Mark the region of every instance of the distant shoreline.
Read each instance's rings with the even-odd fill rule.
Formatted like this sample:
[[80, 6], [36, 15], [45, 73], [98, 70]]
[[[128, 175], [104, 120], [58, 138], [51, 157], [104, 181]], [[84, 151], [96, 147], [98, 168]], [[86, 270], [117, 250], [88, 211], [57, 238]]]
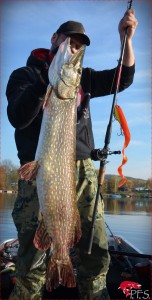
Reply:
[[[129, 198], [133, 199], [133, 198], [135, 199], [139, 197], [148, 198], [152, 198], [152, 194], [150, 193], [151, 194], [146, 193], [148, 194], [140, 194], [136, 193], [132, 194], [124, 194], [120, 193], [118, 194], [111, 193], [107, 194], [103, 194], [105, 198], [106, 197], [119, 200], [119, 199], [124, 198]], [[18, 190], [2, 190], [1, 188], [0, 193], [14, 194], [18, 193]]]
[[6, 193], [10, 194], [14, 193], [18, 193], [18, 190], [0, 190], [0, 193]]

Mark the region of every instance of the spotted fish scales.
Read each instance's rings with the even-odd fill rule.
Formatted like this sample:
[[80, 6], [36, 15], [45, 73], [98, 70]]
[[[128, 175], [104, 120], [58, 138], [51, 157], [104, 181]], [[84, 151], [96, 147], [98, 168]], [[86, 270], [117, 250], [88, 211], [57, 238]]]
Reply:
[[57, 53], [53, 60], [49, 69], [49, 79], [50, 83], [46, 95], [46, 99], [41, 128], [38, 145], [34, 162], [24, 165], [20, 171], [22, 176], [28, 180], [34, 177], [36, 171], [36, 178], [39, 203], [43, 218], [39, 225], [34, 239], [34, 243], [37, 248], [45, 250], [51, 247], [52, 253], [47, 269], [46, 280], [46, 286], [49, 292], [54, 288], [57, 288], [59, 284], [66, 285], [69, 287], [75, 287], [75, 281], [73, 269], [69, 255], [69, 248], [77, 242], [81, 236], [81, 232], [80, 219], [76, 204], [76, 180], [75, 176], [76, 134], [76, 108], [77, 96], [82, 70], [82, 63], [85, 47], [83, 45], [73, 56], [70, 50], [70, 38], [61, 44]]

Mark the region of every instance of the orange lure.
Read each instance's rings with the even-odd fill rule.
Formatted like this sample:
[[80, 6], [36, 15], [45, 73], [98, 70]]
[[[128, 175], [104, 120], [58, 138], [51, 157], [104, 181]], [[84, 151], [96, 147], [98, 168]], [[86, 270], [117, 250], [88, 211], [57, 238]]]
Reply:
[[125, 139], [122, 151], [122, 156], [123, 156], [122, 160], [122, 164], [118, 167], [118, 172], [122, 179], [119, 184], [118, 187], [121, 187], [126, 181], [126, 179], [122, 172], [122, 169], [123, 165], [127, 163], [128, 159], [124, 152], [125, 148], [127, 147], [129, 143], [131, 138], [130, 131], [128, 127], [128, 125], [126, 119], [122, 110], [119, 105], [115, 105], [114, 110], [114, 115], [118, 122], [119, 122], [124, 135]]

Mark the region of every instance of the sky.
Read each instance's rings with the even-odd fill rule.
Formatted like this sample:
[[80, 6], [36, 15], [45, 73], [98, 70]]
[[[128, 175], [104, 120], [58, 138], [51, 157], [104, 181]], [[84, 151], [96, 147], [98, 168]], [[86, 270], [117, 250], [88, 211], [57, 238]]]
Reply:
[[[120, 55], [120, 42], [118, 30], [118, 24], [127, 8], [127, 1], [121, 0], [83, 0], [75, 1], [51, 0], [27, 1], [23, 0], [13, 1], [4, 1], [0, 0], [0, 10], [1, 14], [0, 19], [1, 24], [0, 41], [0, 88], [1, 110], [0, 126], [1, 138], [1, 161], [7, 159], [11, 160], [14, 165], [19, 166], [19, 162], [14, 137], [14, 129], [9, 122], [7, 116], [7, 108], [6, 87], [10, 74], [16, 69], [26, 65], [27, 59], [33, 49], [40, 48], [50, 48], [50, 40], [52, 35], [62, 23], [71, 20], [82, 22], [91, 41], [91, 45], [86, 49], [83, 66], [99, 70], [109, 69], [117, 66]], [[124, 175], [148, 180], [151, 176], [151, 32], [151, 0], [134, 0], [133, 5], [139, 23], [133, 39], [133, 44], [136, 60], [136, 71], [133, 84], [127, 89], [117, 95], [117, 103], [122, 108], [128, 123], [131, 134], [131, 141], [126, 151], [128, 162], [123, 169]], [[103, 148], [104, 144], [104, 139], [110, 115], [113, 95], [97, 98], [91, 100], [91, 111], [93, 128], [95, 143], [95, 148]], [[120, 135], [120, 126], [118, 122], [113, 121], [111, 141], [109, 146], [111, 151], [123, 149], [124, 137]], [[112, 155], [108, 157], [108, 162], [105, 173], [117, 175], [117, 168], [121, 163], [122, 155]], [[99, 161], [94, 165], [99, 168]]]

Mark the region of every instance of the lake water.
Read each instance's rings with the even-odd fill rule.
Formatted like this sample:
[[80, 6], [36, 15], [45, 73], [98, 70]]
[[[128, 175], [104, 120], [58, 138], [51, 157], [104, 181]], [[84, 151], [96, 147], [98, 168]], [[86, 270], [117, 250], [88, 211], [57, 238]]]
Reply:
[[[126, 239], [142, 252], [147, 254], [151, 254], [152, 245], [151, 238], [151, 218], [150, 214], [151, 200], [147, 198], [141, 199], [124, 198], [118, 199], [108, 198], [104, 199], [105, 207], [105, 219], [108, 226], [113, 234], [122, 236]], [[17, 237], [16, 229], [13, 223], [11, 214], [16, 196], [16, 194], [6, 194], [4, 193], [0, 195], [0, 243], [4, 240]], [[107, 230], [108, 234], [109, 232], [108, 228]]]

